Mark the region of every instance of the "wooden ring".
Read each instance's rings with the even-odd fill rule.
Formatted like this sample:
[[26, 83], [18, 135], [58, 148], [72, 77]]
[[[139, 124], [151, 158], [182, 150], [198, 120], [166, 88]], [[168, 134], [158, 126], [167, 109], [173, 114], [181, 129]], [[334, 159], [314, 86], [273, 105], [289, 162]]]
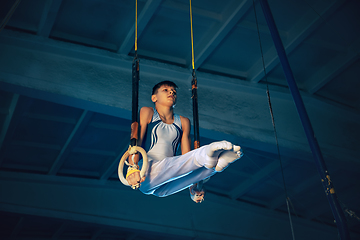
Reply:
[[[130, 155], [129, 150], [127, 150], [122, 157], [119, 163], [118, 170], [118, 176], [121, 182], [126, 186], [130, 186], [126, 179], [124, 177], [123, 172], [124, 164], [126, 160]], [[143, 161], [142, 167], [140, 171], [140, 178], [143, 178], [147, 170], [148, 166], [148, 160], [146, 152], [144, 149], [138, 146], [134, 146], [133, 148], [135, 148], [136, 152], [138, 152], [142, 155]]]

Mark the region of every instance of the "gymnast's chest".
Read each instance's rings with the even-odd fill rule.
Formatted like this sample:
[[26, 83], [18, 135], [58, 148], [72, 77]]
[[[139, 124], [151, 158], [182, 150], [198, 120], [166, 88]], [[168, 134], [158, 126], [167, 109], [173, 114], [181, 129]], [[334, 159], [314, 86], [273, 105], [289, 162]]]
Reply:
[[151, 137], [158, 139], [158, 141], [171, 142], [177, 139], [181, 136], [182, 132], [180, 128], [174, 124], [167, 124], [162, 122], [155, 126], [154, 127], [152, 133], [153, 136]]

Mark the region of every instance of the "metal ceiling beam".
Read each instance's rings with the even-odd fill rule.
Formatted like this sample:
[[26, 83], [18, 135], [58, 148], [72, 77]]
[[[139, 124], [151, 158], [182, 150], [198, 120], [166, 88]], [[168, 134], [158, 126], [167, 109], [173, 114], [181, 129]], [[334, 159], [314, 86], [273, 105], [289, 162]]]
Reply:
[[[186, 66], [186, 60], [182, 58], [177, 57], [172, 55], [166, 54], [162, 54], [158, 52], [148, 51], [150, 50], [141, 49], [140, 54], [141, 52], [141, 56], [146, 56], [152, 59], [155, 59], [162, 62], [167, 62], [180, 65]], [[143, 63], [143, 60], [142, 61]]]
[[[139, 38], [141, 35], [146, 26], [155, 13], [159, 6], [162, 1], [163, 0], [147, 0], [146, 3], [138, 17], [137, 37]], [[129, 54], [134, 46], [135, 38], [135, 24], [134, 24], [126, 36], [124, 40], [121, 44], [121, 45], [117, 51], [118, 53], [123, 54]], [[134, 21], [135, 23], [135, 19], [134, 17]]]
[[[0, 149], [2, 148], [3, 142], [5, 138], [7, 132], [9, 128], [10, 123], [13, 116], [13, 114], [17, 104], [19, 96], [18, 94], [13, 94], [11, 100], [10, 104], [8, 108], [6, 116], [1, 129], [0, 138]], [[0, 160], [0, 166], [1, 164], [1, 158]]]
[[95, 40], [91, 38], [78, 36], [78, 35], [71, 34], [54, 30], [53, 32], [52, 30], [52, 38], [56, 38], [65, 41], [72, 42], [77, 44], [86, 46], [95, 47], [112, 51], [116, 51], [117, 50], [117, 46], [115, 44], [97, 40]]
[[128, 126], [116, 124], [104, 123], [94, 122], [90, 122], [88, 126], [91, 127], [103, 129], [118, 131], [126, 132], [130, 132], [130, 130]]
[[[258, 28], [260, 33], [269, 34], [270, 34], [270, 32], [266, 24], [264, 25], [259, 23], [257, 27], [257, 23], [249, 20], [245, 20], [245, 19], [240, 22], [239, 22], [238, 26], [241, 28], [247, 29], [253, 31], [253, 32], [257, 32]], [[281, 34], [282, 35], [288, 34], [284, 31], [279, 33]]]
[[96, 231], [92, 234], [91, 239], [91, 240], [95, 240], [99, 238], [98, 237], [102, 234], [104, 230], [102, 229], [100, 229]]
[[[211, 197], [211, 201], [217, 202], [218, 201], [223, 202], [220, 204], [225, 204], [226, 206], [235, 207], [240, 207], [242, 204], [242, 202], [233, 200], [228, 198], [223, 198], [223, 197], [211, 194], [208, 194], [207, 201], [209, 200], [209, 197]], [[307, 226], [320, 230], [318, 229], [324, 229], [324, 231], [326, 231], [330, 232], [332, 227], [330, 226], [325, 226], [324, 224], [320, 223], [316, 223], [312, 221]], [[293, 218], [294, 226], [296, 226], [296, 237], [301, 239], [300, 235], [302, 234], [298, 231], [302, 231], [297, 227], [299, 227], [303, 224], [301, 223], [303, 219], [299, 218]], [[278, 212], [276, 211], [268, 209], [264, 210], [263, 216], [265, 216], [267, 212], [268, 213], [273, 212]], [[260, 213], [255, 209], [251, 209], [253, 208], [249, 206], [249, 210], [253, 213], [255, 214]], [[308, 232], [306, 233], [305, 234], [304, 239], [307, 239], [313, 236]], [[284, 220], [287, 220], [287, 225], [289, 225], [288, 218], [287, 214], [283, 214]], [[336, 230], [332, 232], [336, 234]], [[259, 221], [257, 224], [261, 224]], [[266, 224], [262, 224], [263, 227]], [[281, 228], [284, 230], [284, 227]], [[290, 236], [287, 237], [290, 238]]]
[[[8, 11], [5, 17], [1, 20], [0, 27], [0, 32], [2, 31], [10, 19], [17, 8], [21, 1], [22, 0], [16, 0], [12, 1], [14, 2], [10, 9], [7, 9], [4, 11], [8, 10]], [[4, 5], [6, 6], [7, 3], [6, 3], [2, 6], [4, 9]]]
[[[316, 204], [315, 204], [310, 208], [306, 210], [305, 217], [308, 219], [315, 219], [319, 217], [324, 214], [328, 213], [330, 210], [330, 206], [329, 208], [328, 204], [323, 204], [325, 203], [325, 199], [324, 198], [324, 202], [319, 202]], [[355, 193], [357, 189], [353, 186], [347, 186], [346, 188], [342, 189], [340, 188], [337, 192], [338, 197], [339, 195], [339, 199], [351, 199], [352, 196], [354, 196], [354, 191]], [[342, 202], [342, 206], [344, 210], [345, 209], [345, 205], [347, 204]]]
[[342, 52], [346, 52], [348, 46], [344, 46], [341, 42], [333, 42], [331, 38], [326, 40], [317, 38], [308, 38], [304, 40], [304, 42], [305, 44], [315, 48], [319, 48], [319, 47], [326, 50], [333, 51], [341, 53]]
[[[13, 190], [17, 189], [20, 194], [20, 198], [15, 201], [8, 202], [14, 197], [9, 193], [4, 191], [7, 187], [3, 188], [4, 184], [0, 181], [2, 193], [6, 193], [7, 198], [2, 198], [0, 205], [0, 209], [12, 212], [11, 208], [16, 206], [16, 210], [27, 214], [79, 221], [95, 223], [115, 227], [127, 228], [135, 230], [148, 231], [158, 233], [167, 232], [165, 233], [186, 237], [194, 237], [194, 231], [196, 231], [196, 235], [210, 239], [222, 239], [231, 240], [235, 238], [240, 239], [246, 239], [246, 237], [240, 237], [233, 235], [236, 229], [233, 229], [233, 233], [218, 231], [213, 226], [211, 230], [193, 228], [188, 222], [188, 217], [192, 215], [190, 211], [191, 207], [186, 211], [182, 208], [181, 213], [173, 208], [173, 204], [160, 207], [158, 199], [153, 198], [144, 196], [140, 198], [136, 191], [129, 190], [127, 193], [118, 190], [114, 191], [98, 188], [77, 188], [72, 182], [72, 186], [54, 185], [24, 182], [7, 182], [8, 186], [11, 186]], [[140, 214], [148, 209], [148, 204], [157, 209], [157, 213], [147, 217]], [[162, 215], [168, 218], [178, 218], [176, 222], [169, 221], [164, 223]], [[126, 207], [130, 200], [137, 208], [132, 208]], [[142, 204], [141, 199], [145, 197], [147, 204]], [[209, 216], [202, 220], [202, 224], [206, 219], [213, 219]], [[181, 204], [173, 198], [171, 202]], [[32, 193], [30, 197], [27, 190], [31, 189]], [[192, 204], [190, 198], [187, 203]], [[43, 195], [42, 199], [37, 197]], [[210, 213], [203, 213], [204, 216]], [[167, 210], [170, 207], [172, 211]]]
[[326, 65], [320, 69], [314, 74], [305, 82], [304, 87], [309, 93], [314, 94], [336, 77], [352, 64], [359, 59], [360, 49], [360, 38], [357, 38], [351, 46], [348, 47], [344, 53], [340, 53], [337, 57], [333, 59]]
[[[327, 1], [325, 4], [324, 9], [320, 14], [320, 16], [312, 9], [305, 13], [299, 22], [292, 27], [288, 33], [288, 37], [284, 38], [284, 46], [285, 50], [288, 55], [293, 51], [321, 25], [326, 17], [331, 15], [344, 4], [345, 1], [341, 0], [342, 1], [333, 1], [330, 5]], [[275, 47], [272, 47], [268, 52], [264, 54], [265, 66], [267, 74], [273, 69], [280, 63]], [[249, 74], [252, 82], [259, 82], [264, 76], [264, 72], [262, 60], [260, 55], [259, 61], [250, 69]]]
[[[22, 33], [14, 33], [5, 29], [0, 37], [0, 50], [12, 55], [13, 62], [21, 63], [21, 71], [27, 74], [19, 74], [19, 64], [2, 65], [0, 72], [0, 87], [4, 90], [16, 92], [29, 96], [66, 105], [128, 119], [130, 118], [130, 100], [127, 96], [128, 91], [131, 87], [128, 80], [131, 75], [129, 67], [132, 59], [127, 57], [122, 57], [115, 53], [62, 42]], [[227, 77], [218, 76], [213, 74], [198, 72], [197, 77], [206, 80], [198, 86], [217, 95], [226, 91], [228, 96], [232, 96], [235, 102], [243, 102], [247, 104], [266, 102], [264, 95], [266, 86], [260, 84], [250, 83]], [[177, 82], [183, 88], [178, 91], [180, 95], [187, 97], [187, 83], [190, 73], [188, 69], [147, 60], [142, 60], [141, 73], [148, 80], [143, 86], [143, 90], [149, 91], [149, 81], [157, 81], [166, 78]], [[336, 105], [325, 102], [305, 94], [304, 98], [309, 105], [328, 110], [332, 113], [337, 112], [344, 117], [337, 121], [343, 122], [347, 119], [360, 119], [359, 113]], [[242, 118], [227, 118], [227, 126], [222, 123], [223, 128], [228, 128], [227, 132], [234, 132], [234, 129], [239, 129], [246, 134], [255, 131], [251, 138], [256, 137], [259, 133], [263, 134], [266, 129], [258, 130]], [[216, 108], [216, 115], [209, 116], [208, 103], [199, 112], [201, 120], [200, 127], [216, 131], [213, 122], [225, 120], [220, 118], [225, 113], [223, 108]], [[275, 86], [269, 86], [273, 98], [278, 100], [277, 107], [287, 109], [294, 106], [290, 95], [287, 89]], [[261, 135], [261, 142], [268, 143], [274, 139], [269, 128], [268, 135]], [[186, 115], [187, 108], [178, 104], [177, 109], [178, 113]], [[335, 153], [340, 152], [349, 153], [349, 149], [337, 149]], [[258, 145], [255, 141], [243, 141], [246, 148], [248, 142]], [[139, 100], [144, 104], [148, 99], [144, 97]], [[38, 71], [32, 71], [36, 63]], [[266, 118], [262, 111], [260, 118]], [[3, 61], [7, 63], [5, 58], [2, 54]], [[336, 150], [333, 145], [329, 149]], [[217, 106], [223, 100], [219, 99]], [[94, 78], [93, 70], [97, 73]], [[290, 145], [294, 142], [285, 142]], [[339, 126], [345, 125], [339, 122]], [[287, 144], [286, 148], [292, 147]], [[212, 132], [211, 136], [216, 133]]]
[[248, 203], [254, 204], [260, 206], [267, 206], [267, 200], [258, 198], [251, 197], [244, 195], [237, 201], [239, 201], [250, 202]]
[[49, 0], [45, 2], [44, 7], [40, 21], [38, 27], [37, 35], [45, 37], [48, 38], [55, 22], [57, 16], [61, 5], [62, 4], [62, 0]]
[[54, 240], [59, 239], [59, 238], [61, 235], [65, 230], [68, 225], [69, 224], [65, 222], [61, 224], [61, 225], [52, 236], [51, 239]]
[[10, 169], [8, 170], [15, 169], [17, 170], [15, 171], [19, 171], [28, 172], [26, 171], [35, 172], [39, 172], [46, 173], [48, 170], [48, 168], [43, 166], [36, 166], [20, 164], [12, 163], [3, 163], [1, 167], [5, 169]]
[[27, 116], [27, 117], [32, 119], [43, 120], [57, 122], [65, 123], [70, 124], [76, 124], [76, 119], [67, 117], [53, 116], [46, 114], [41, 114], [29, 113]]
[[[104, 53], [100, 50], [59, 42], [55, 43], [49, 40], [47, 45], [43, 39], [30, 39], [26, 40], [26, 37], [10, 37], [8, 38], [4, 37], [5, 42], [0, 40], [1, 44], [16, 46], [36, 52], [40, 54], [46, 52], [47, 54], [51, 53], [55, 55], [60, 55], [65, 57], [108, 67], [112, 67], [118, 70], [127, 70], [130, 74], [129, 63], [133, 60], [120, 58], [115, 54]], [[185, 82], [191, 75], [190, 70], [178, 67], [147, 60], [142, 60], [141, 71], [142, 76], [147, 74], [155, 76], [157, 78], [164, 76], [169, 79], [175, 79], [179, 82]], [[206, 85], [212, 86], [229, 91], [240, 91], [259, 95], [263, 95], [265, 87], [258, 85], [239, 82], [234, 83], [230, 78], [215, 76], [217, 75], [202, 73], [198, 73], [200, 77], [207, 79]], [[279, 93], [278, 97], [291, 99], [289, 94], [284, 92], [287, 90], [276, 86], [272, 90], [274, 91], [273, 96]], [[7, 73], [2, 73], [2, 79], [7, 79], [16, 77], [19, 79], [11, 82], [15, 83], [19, 81], [27, 81], [24, 78]], [[219, 85], [218, 82], [219, 79], [223, 84]], [[124, 80], [120, 79], [119, 82], [125, 82]], [[34, 36], [27, 35], [28, 37], [33, 38]], [[4, 32], [12, 33], [4, 30]], [[37, 79], [31, 79], [35, 81]]]
[[[109, 163], [105, 163], [103, 168], [100, 171], [99, 176], [100, 174], [99, 180], [103, 181], [108, 179], [117, 169], [120, 160], [124, 153], [128, 150], [129, 144], [129, 139], [123, 139], [119, 147], [119, 148], [123, 147], [122, 148], [116, 157], [109, 161]], [[131, 127], [122, 125], [123, 126], [113, 126], [108, 124], [105, 126], [97, 124], [91, 123], [90, 125], [99, 127], [103, 128], [107, 128], [107, 126], [115, 130], [127, 132], [131, 133], [130, 132], [130, 128]]]
[[206, 64], [206, 69], [201, 69], [201, 71], [206, 72], [210, 72], [220, 74], [218, 75], [228, 76], [239, 79], [244, 80], [248, 79], [246, 78], [248, 74], [244, 71], [240, 71], [236, 69], [231, 69], [217, 65], [210, 64]]
[[124, 153], [128, 150], [129, 146], [129, 144], [126, 144], [124, 148], [121, 150], [119, 155], [113, 159], [113, 161], [106, 167], [100, 172], [100, 180], [106, 180], [116, 171], [120, 160]]
[[323, 187], [337, 225], [340, 237], [342, 240], [346, 240], [350, 239], [350, 235], [346, 223], [345, 215], [341, 208], [332, 182], [320, 149], [320, 147], [316, 139], [311, 123], [295, 81], [291, 68], [288, 61], [284, 47], [279, 34], [269, 6], [267, 0], [260, 0], [260, 3], [271, 33], [281, 64], [297, 109], [302, 124], [313, 155], [316, 166], [322, 181]]
[[[179, 193], [167, 198], [157, 198], [145, 195], [122, 186], [120, 182], [109, 181], [105, 182], [99, 180], [47, 175], [18, 173], [0, 171], [0, 177], [0, 211], [4, 211], [25, 214], [101, 224], [114, 227], [118, 227], [151, 232], [172, 234], [184, 237], [195, 237], [211, 239], [260, 239], [266, 235], [268, 239], [277, 237], [278, 233], [261, 232], [257, 225], [266, 225], [273, 228], [281, 228], [288, 222], [286, 213], [278, 212], [242, 202], [232, 200], [209, 193], [207, 197], [207, 204], [199, 206], [192, 203], [187, 193]], [[318, 223], [307, 220], [296, 218], [294, 223], [299, 231], [299, 237], [314, 240], [324, 237], [331, 238], [333, 232], [329, 231], [329, 227]], [[226, 225], [218, 224], [219, 219], [228, 219]], [[164, 218], [178, 220], [164, 222]], [[129, 201], [136, 207], [128, 208]], [[237, 230], [240, 223], [242, 227], [242, 231]], [[288, 233], [284, 231], [281, 236], [285, 237]], [[147, 211], [148, 215], [143, 215], [143, 211]]]
[[84, 170], [74, 169], [60, 168], [57, 173], [59, 175], [68, 176], [85, 177], [92, 178], [96, 178], [96, 180], [99, 176], [99, 171], [95, 170]]
[[127, 239], [124, 240], [136, 240], [136, 239], [138, 236], [139, 235], [134, 233], [132, 234], [125, 238]]
[[60, 150], [61, 148], [61, 146], [57, 144], [53, 144], [43, 143], [28, 141], [11, 141], [10, 144], [13, 145], [18, 146], [22, 146], [34, 148], [41, 148], [55, 150]]
[[[265, 167], [261, 169], [256, 173], [252, 175], [249, 179], [245, 180], [242, 184], [239, 184], [236, 188], [231, 191], [229, 195], [230, 195], [231, 199], [236, 199], [240, 197], [251, 189], [253, 186], [258, 184], [268, 178], [272, 174], [280, 168], [280, 164], [279, 161], [274, 160], [274, 161]], [[285, 165], [283, 162], [283, 166], [285, 167], [287, 163]]]
[[262, 158], [269, 159], [271, 161], [275, 161], [279, 159], [279, 157], [277, 153], [272, 154], [268, 152], [265, 152], [261, 150], [257, 149], [253, 149], [249, 148], [250, 149], [244, 148], [242, 146], [242, 148], [247, 154], [251, 154], [252, 156], [252, 154]]
[[[225, 21], [211, 28], [204, 39], [196, 46], [195, 59], [195, 68], [198, 69], [204, 62], [208, 57], [218, 46], [225, 38], [236, 25], [249, 9], [252, 5], [252, 0], [243, 0], [240, 4], [239, 1], [235, 1], [228, 5], [226, 9], [221, 13]], [[192, 65], [187, 68], [192, 69]]]
[[64, 156], [67, 151], [70, 144], [79, 130], [80, 129], [84, 128], [84, 125], [86, 125], [90, 119], [93, 113], [86, 110], [84, 110], [82, 114], [78, 120], [71, 133], [62, 147], [57, 157], [51, 167], [48, 173], [50, 175], [56, 175], [57, 172], [65, 160]]
[[11, 233], [10, 239], [16, 239], [18, 237], [19, 233], [21, 230], [23, 226], [24, 218], [25, 217], [20, 217], [20, 218], [17, 222], [12, 232]]
[[[221, 21], [222, 19], [222, 14], [220, 14], [216, 12], [207, 10], [201, 7], [192, 6], [193, 11], [193, 15], [204, 17], [208, 19], [211, 19], [217, 21]], [[177, 11], [181, 11], [187, 13], [189, 13], [189, 2], [188, 2], [185, 4], [178, 1], [170, 0], [166, 0], [168, 1], [163, 1], [163, 3], [161, 6], [165, 8]]]
[[[313, 185], [314, 187], [314, 183], [317, 182], [320, 184], [319, 177], [318, 175], [313, 175], [312, 177], [308, 178], [304, 181], [299, 184], [295, 187], [290, 188], [292, 189], [288, 189], [288, 195], [290, 199], [296, 199], [296, 196], [301, 193], [308, 189], [310, 189]], [[269, 205], [269, 208], [272, 209], [276, 209], [286, 204], [286, 199], [285, 195], [281, 195], [274, 199], [273, 199]]]
[[[131, 72], [130, 68], [131, 64], [132, 58], [122, 58], [117, 55], [97, 49], [61, 42], [55, 42], [51, 40], [44, 40], [32, 35], [19, 33], [12, 36], [12, 32], [5, 29], [2, 33], [0, 40], [1, 46], [13, 46], [17, 48], [22, 48], [21, 52], [28, 51], [33, 51], [41, 57], [41, 53], [52, 54], [55, 56], [62, 56], [69, 60], [70, 64], [74, 64], [78, 61], [117, 69], [119, 71], [126, 71]], [[206, 86], [217, 88], [228, 91], [233, 91], [263, 96], [266, 89], [263, 85], [247, 83], [226, 77], [199, 72], [198, 71], [197, 76], [206, 79]], [[146, 76], [151, 75], [157, 78], [165, 76], [169, 79], [174, 79], [178, 82], [187, 82], [187, 79], [191, 76], [191, 72], [187, 69], [143, 59], [141, 66], [141, 74]], [[37, 79], [12, 74], [0, 71], [1, 75], [1, 80], [12, 79], [14, 84], [28, 81], [35, 82]], [[269, 86], [273, 97], [291, 101], [291, 96], [285, 88], [274, 86]], [[60, 98], [60, 95], [50, 101], [54, 101]], [[117, 80], [121, 83], [126, 82], [122, 79]], [[70, 86], [69, 91], [74, 88]], [[18, 51], [12, 54], [18, 54]], [[74, 98], [73, 102], [76, 102]]]
[[100, 150], [93, 148], [89, 148], [77, 147], [73, 147], [71, 151], [75, 153], [89, 154], [91, 155], [108, 156], [114, 157], [117, 154], [113, 151]]
[[[0, 166], [4, 164], [3, 160], [7, 159], [4, 153], [9, 146], [11, 146], [13, 140], [13, 135], [16, 129], [16, 126], [21, 122], [22, 118], [22, 116], [27, 114], [28, 113], [30, 108], [33, 103], [33, 99], [27, 99], [27, 101], [21, 101], [23, 98], [19, 96], [14, 95], [12, 99], [14, 100], [13, 105], [14, 103], [11, 120], [9, 117], [9, 122], [8, 126], [6, 130], [6, 134], [3, 140], [0, 151]], [[28, 144], [29, 143], [19, 141], [20, 143], [24, 143]], [[1, 80], [0, 83], [1, 85]]]

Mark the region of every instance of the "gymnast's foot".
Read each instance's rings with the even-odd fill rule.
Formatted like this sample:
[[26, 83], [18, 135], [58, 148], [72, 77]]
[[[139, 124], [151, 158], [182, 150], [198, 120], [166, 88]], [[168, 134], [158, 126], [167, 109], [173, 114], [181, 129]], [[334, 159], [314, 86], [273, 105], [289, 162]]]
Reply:
[[221, 172], [229, 166], [229, 164], [241, 158], [243, 155], [242, 151], [240, 146], [233, 145], [233, 147], [231, 150], [227, 150], [220, 153], [219, 158], [217, 164], [214, 171]]
[[196, 184], [194, 184], [189, 188], [190, 192], [190, 196], [192, 200], [196, 203], [200, 203], [204, 201], [204, 199], [205, 191], [202, 189], [200, 190], [197, 188], [198, 184], [197, 182]]
[[217, 142], [214, 142], [207, 146], [205, 151], [207, 156], [206, 159], [204, 166], [209, 169], [213, 168], [217, 165], [220, 154], [225, 151], [233, 151], [235, 146], [231, 143], [227, 141], [221, 141]]

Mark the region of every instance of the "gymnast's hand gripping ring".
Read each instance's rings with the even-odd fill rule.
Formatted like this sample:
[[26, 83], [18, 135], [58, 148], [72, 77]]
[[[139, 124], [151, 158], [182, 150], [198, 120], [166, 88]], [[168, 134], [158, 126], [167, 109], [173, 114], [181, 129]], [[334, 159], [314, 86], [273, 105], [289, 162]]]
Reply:
[[[121, 182], [126, 186], [130, 186], [126, 179], [124, 178], [123, 171], [124, 164], [126, 160], [129, 156], [138, 152], [142, 155], [143, 161], [142, 169], [140, 171], [140, 178], [143, 178], [145, 174], [148, 167], [148, 160], [146, 152], [144, 149], [138, 146], [132, 146], [134, 147], [129, 147], [129, 148], [124, 154], [121, 159], [119, 163], [118, 170], [118, 176]], [[139, 185], [131, 186], [133, 189], [137, 189], [140, 185], [141, 184], [137, 184]]]

